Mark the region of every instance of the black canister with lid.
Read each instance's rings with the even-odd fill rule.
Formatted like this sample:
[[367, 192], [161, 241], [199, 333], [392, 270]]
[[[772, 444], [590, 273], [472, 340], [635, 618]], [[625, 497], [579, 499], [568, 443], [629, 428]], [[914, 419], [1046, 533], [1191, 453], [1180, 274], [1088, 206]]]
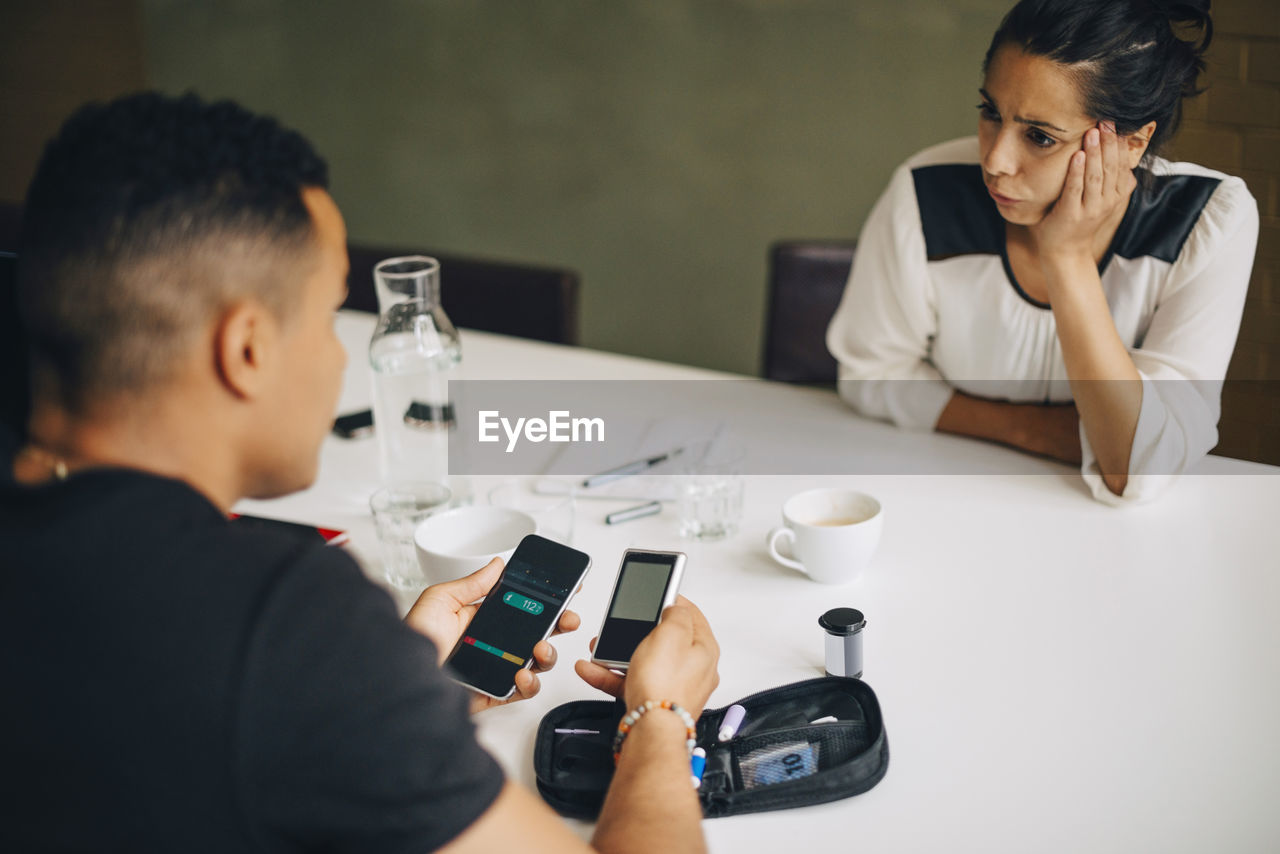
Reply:
[[867, 623], [863, 613], [857, 609], [840, 607], [829, 610], [820, 617], [819, 624], [825, 631], [825, 669], [828, 676], [862, 677], [863, 671], [862, 631]]

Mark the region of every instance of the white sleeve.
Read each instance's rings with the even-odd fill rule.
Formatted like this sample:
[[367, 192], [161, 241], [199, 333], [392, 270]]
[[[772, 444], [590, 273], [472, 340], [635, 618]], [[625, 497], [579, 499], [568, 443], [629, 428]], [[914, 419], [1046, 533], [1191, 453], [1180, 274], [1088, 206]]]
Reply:
[[1217, 444], [1221, 389], [1237, 336], [1258, 237], [1259, 223], [1256, 203], [1239, 178], [1225, 178], [1209, 200], [1167, 278], [1144, 341], [1129, 352], [1142, 379], [1142, 401], [1130, 456], [1128, 482], [1121, 497], [1106, 488], [1092, 449], [1081, 428], [1082, 473], [1095, 498], [1112, 505], [1147, 502], [1206, 455]]
[[928, 275], [925, 243], [910, 168], [901, 166], [873, 208], [861, 232], [848, 284], [827, 332], [827, 347], [839, 364], [839, 395], [862, 415], [890, 421], [904, 428], [932, 430], [953, 392], [928, 359], [931, 340], [937, 329], [936, 308]]

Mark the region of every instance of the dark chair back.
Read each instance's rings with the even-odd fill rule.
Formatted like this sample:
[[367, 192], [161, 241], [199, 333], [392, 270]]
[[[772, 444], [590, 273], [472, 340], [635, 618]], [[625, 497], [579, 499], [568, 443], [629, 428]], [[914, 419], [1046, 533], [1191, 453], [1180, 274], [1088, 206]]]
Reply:
[[9, 475], [7, 462], [25, 440], [26, 424], [30, 406], [26, 338], [18, 317], [16, 294], [16, 272], [17, 256], [11, 252], [0, 251], [0, 365], [4, 366], [0, 373], [0, 470], [0, 481]]
[[442, 254], [419, 248], [348, 245], [351, 270], [348, 281], [350, 293], [345, 307], [378, 312], [372, 269], [379, 261], [392, 257], [417, 254], [428, 255], [440, 260], [441, 298], [445, 312], [456, 326], [563, 344], [576, 344], [578, 340], [578, 275], [571, 270], [486, 261]]
[[22, 204], [11, 202], [0, 202], [0, 252], [17, 253], [21, 228], [22, 212]]
[[838, 306], [850, 273], [857, 241], [779, 241], [770, 247], [763, 368], [763, 376], [768, 379], [794, 383], [834, 385], [837, 379], [837, 364], [825, 344], [827, 327]]
[[12, 476], [12, 471], [7, 462], [21, 445], [25, 443], [30, 401], [28, 359], [26, 337], [18, 318], [16, 292], [17, 253], [21, 233], [22, 204], [14, 202], [0, 202], [0, 367], [0, 426], [0, 481]]

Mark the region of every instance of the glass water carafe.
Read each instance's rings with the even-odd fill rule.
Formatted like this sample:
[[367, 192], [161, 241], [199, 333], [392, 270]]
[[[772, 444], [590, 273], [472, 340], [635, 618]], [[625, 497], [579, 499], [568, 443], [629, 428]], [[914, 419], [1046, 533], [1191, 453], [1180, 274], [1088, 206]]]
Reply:
[[382, 482], [426, 481], [448, 482], [448, 436], [456, 421], [449, 394], [449, 380], [457, 376], [461, 355], [458, 333], [443, 310], [440, 300], [440, 266], [436, 260], [422, 255], [384, 259], [373, 268], [380, 318], [368, 349], [373, 380], [375, 432], [379, 446]]

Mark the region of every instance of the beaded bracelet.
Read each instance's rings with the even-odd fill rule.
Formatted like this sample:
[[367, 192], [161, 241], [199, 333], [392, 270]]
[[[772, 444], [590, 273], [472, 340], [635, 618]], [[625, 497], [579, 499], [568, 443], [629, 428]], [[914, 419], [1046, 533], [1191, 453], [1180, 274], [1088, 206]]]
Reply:
[[640, 718], [647, 712], [656, 708], [667, 709], [675, 713], [680, 717], [686, 728], [686, 746], [691, 756], [696, 744], [696, 725], [694, 719], [688, 711], [679, 705], [669, 700], [656, 701], [648, 700], [625, 715], [619, 723], [612, 747], [613, 758], [616, 766], [619, 759], [622, 744], [631, 729]]

